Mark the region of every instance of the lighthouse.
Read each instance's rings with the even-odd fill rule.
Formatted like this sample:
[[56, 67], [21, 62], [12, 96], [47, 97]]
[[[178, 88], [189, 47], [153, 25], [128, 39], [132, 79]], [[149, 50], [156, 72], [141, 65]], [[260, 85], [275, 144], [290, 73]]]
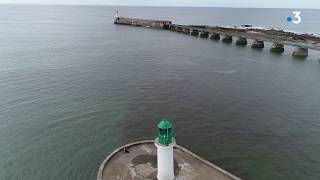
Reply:
[[119, 12], [117, 10], [116, 13], [115, 18], [119, 18]]
[[175, 140], [173, 136], [172, 127], [172, 123], [167, 119], [162, 119], [158, 125], [158, 129], [159, 131], [157, 137], [155, 141], [155, 144], [157, 148], [157, 179], [160, 180], [173, 180], [174, 178], [174, 165], [173, 148], [175, 144]]

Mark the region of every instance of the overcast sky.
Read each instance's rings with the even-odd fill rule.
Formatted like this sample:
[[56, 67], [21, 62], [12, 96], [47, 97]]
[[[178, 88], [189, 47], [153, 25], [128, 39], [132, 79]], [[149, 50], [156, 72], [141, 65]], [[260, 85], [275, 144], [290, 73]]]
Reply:
[[269, 8], [269, 7], [276, 8], [315, 8], [320, 9], [320, 0], [0, 0], [0, 3], [4, 3], [33, 4], [81, 4], [104, 5], [125, 5], [148, 6], [191, 6], [212, 7], [259, 7], [264, 8], [262, 7]]

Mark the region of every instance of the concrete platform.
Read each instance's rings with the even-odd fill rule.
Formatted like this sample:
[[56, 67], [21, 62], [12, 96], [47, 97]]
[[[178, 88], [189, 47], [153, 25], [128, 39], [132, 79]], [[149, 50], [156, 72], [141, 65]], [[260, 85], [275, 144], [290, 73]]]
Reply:
[[[178, 26], [183, 29], [183, 28], [187, 28], [191, 30], [191, 35], [198, 36], [200, 31], [205, 31], [211, 34], [217, 34], [221, 36], [242, 37], [248, 39], [252, 39], [263, 42], [263, 41], [275, 43], [292, 46], [300, 48], [309, 49], [320, 50], [320, 37], [312, 34], [300, 34], [282, 30], [275, 29], [261, 28], [247, 27], [249, 28], [237, 27], [214, 26], [200, 25], [186, 25], [174, 24], [170, 21], [149, 20], [139, 19], [134, 19], [122, 17], [115, 18], [115, 24], [119, 24], [135, 26], [139, 26], [156, 28], [165, 29], [173, 29]], [[263, 45], [254, 44], [252, 47], [261, 49]]]
[[[154, 141], [141, 141], [123, 146], [119, 148], [112, 153], [102, 162], [97, 175], [97, 180], [156, 180], [157, 172], [157, 153], [155, 144], [154, 146]], [[175, 179], [178, 180], [240, 180], [239, 178], [201, 158], [183, 147], [176, 145], [174, 148], [174, 157]]]

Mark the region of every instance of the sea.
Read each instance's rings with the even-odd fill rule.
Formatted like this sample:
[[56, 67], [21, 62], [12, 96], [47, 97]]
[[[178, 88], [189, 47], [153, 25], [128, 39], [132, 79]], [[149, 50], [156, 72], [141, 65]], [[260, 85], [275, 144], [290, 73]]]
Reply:
[[[174, 24], [201, 25], [239, 26], [249, 24], [258, 27], [283, 29], [290, 31], [320, 35], [320, 10], [302, 9], [201, 8], [179, 7], [82, 6], [70, 5], [0, 5], [0, 180], [94, 180], [99, 166], [106, 156], [121, 145], [141, 140], [154, 139], [158, 130], [157, 123], [163, 118], [169, 118], [173, 123], [174, 135], [178, 144], [235, 175], [245, 180], [320, 180], [320, 51], [310, 50], [308, 59], [297, 59], [290, 56], [295, 47], [285, 46], [284, 54], [276, 54], [269, 52], [271, 44], [266, 42], [263, 50], [250, 49], [250, 40], [247, 47], [237, 47], [234, 43], [229, 44], [168, 31], [117, 25], [113, 24], [116, 10], [122, 16], [138, 18], [171, 20]], [[302, 20], [299, 25], [287, 21], [287, 17], [293, 15], [292, 11], [300, 11]]]

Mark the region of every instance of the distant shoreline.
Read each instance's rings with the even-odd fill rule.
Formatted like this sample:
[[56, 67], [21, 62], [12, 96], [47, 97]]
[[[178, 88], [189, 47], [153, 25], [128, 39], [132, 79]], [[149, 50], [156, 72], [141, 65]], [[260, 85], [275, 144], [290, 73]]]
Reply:
[[320, 10], [320, 8], [310, 8], [290, 7], [286, 8], [270, 7], [235, 7], [215, 6], [206, 6], [208, 7], [202, 6], [165, 6], [161, 5], [157, 6], [147, 5], [118, 5], [98, 4], [75, 4], [77, 3], [71, 4], [73, 3], [68, 4], [56, 3], [55, 4], [49, 3], [48, 4], [44, 3], [1, 3], [0, 1], [0, 6], [5, 5], [28, 5], [33, 6], [31, 5], [38, 6], [81, 6], [108, 7], [146, 7], [165, 8], [217, 8], [236, 9], [278, 9], [291, 10], [295, 10], [299, 9], [300, 10]]

